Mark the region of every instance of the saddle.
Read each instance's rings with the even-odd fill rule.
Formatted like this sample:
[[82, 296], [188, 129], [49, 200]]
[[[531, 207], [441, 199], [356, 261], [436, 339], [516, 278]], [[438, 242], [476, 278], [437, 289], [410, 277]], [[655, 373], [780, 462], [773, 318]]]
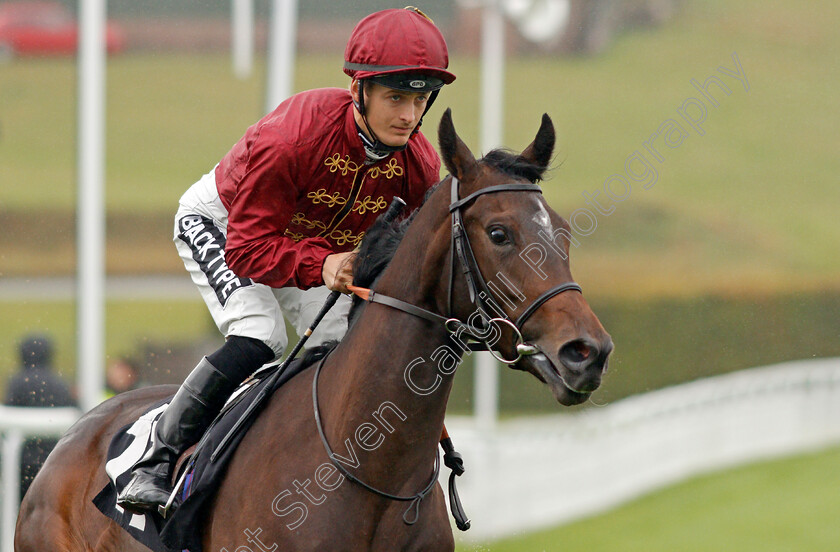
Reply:
[[[272, 377], [278, 367], [269, 367], [254, 374], [236, 390], [200, 441], [181, 455], [173, 471], [172, 485], [175, 489], [171, 514], [165, 518], [158, 513], [134, 514], [116, 505], [116, 497], [131, 478], [131, 468], [151, 444], [151, 435], [157, 420], [171, 399], [170, 397], [151, 406], [138, 420], [120, 429], [113, 437], [108, 450], [106, 468], [110, 481], [93, 500], [94, 504], [102, 513], [116, 522], [137, 540], [155, 552], [167, 552], [174, 550], [201, 551], [200, 535], [194, 529], [199, 526], [206, 508], [218, 487], [237, 446], [257, 416], [242, 417], [260, 391], [271, 393], [311, 365], [297, 358], [276, 379]], [[213, 455], [218, 448], [221, 453]]]
[[[116, 505], [116, 498], [131, 478], [131, 469], [151, 445], [151, 436], [157, 420], [170, 401], [171, 397], [154, 404], [136, 421], [120, 429], [113, 437], [108, 450], [106, 468], [110, 481], [93, 500], [94, 504], [102, 513], [116, 522], [134, 538], [155, 552], [183, 551], [201, 552], [201, 536], [196, 530], [202, 523], [206, 509], [219, 486], [229, 463], [247, 430], [257, 417], [252, 415], [254, 402], [259, 402], [264, 395], [272, 393], [299, 373], [316, 364], [305, 358], [294, 360], [279, 374], [280, 367], [268, 367], [254, 374], [236, 390], [198, 443], [183, 453], [176, 462], [172, 477], [173, 493], [169, 515], [165, 517], [158, 513], [134, 514]], [[471, 526], [458, 497], [454, 479], [464, 473], [463, 460], [455, 450], [445, 429], [441, 445], [444, 450], [444, 464], [452, 470], [449, 481], [450, 509], [459, 529], [465, 531]]]

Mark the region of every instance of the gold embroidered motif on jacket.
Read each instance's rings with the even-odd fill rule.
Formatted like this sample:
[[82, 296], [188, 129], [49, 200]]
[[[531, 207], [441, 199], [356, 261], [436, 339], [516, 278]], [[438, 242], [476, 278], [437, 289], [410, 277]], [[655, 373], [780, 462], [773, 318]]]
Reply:
[[293, 241], [297, 242], [301, 241], [305, 236], [304, 235], [300, 233], [296, 233], [287, 229], [284, 231], [284, 235], [290, 237]]
[[341, 192], [335, 192], [329, 195], [324, 187], [308, 193], [307, 198], [311, 199], [313, 204], [323, 203], [330, 207], [334, 207], [337, 205], [342, 206], [346, 204], [348, 198], [341, 196]]
[[304, 213], [299, 212], [294, 214], [290, 222], [292, 224], [303, 226], [309, 229], [317, 228], [321, 230], [326, 230], [327, 228], [326, 224], [320, 221], [311, 221], [306, 218]]
[[[330, 207], [345, 206], [349, 198], [342, 196], [340, 192], [328, 193], [324, 187], [314, 191], [308, 192], [307, 197], [315, 204], [324, 204]], [[323, 162], [329, 167], [330, 172], [341, 172], [342, 175], [346, 175], [350, 172], [357, 173], [363, 167], [350, 160], [348, 154], [343, 160], [337, 152]], [[380, 174], [389, 179], [404, 175], [404, 169], [398, 165], [396, 158], [391, 158], [384, 168], [376, 167], [369, 168], [365, 174], [371, 178], [377, 178]], [[374, 199], [370, 196], [366, 196], [362, 201], [356, 200], [353, 205], [352, 211], [362, 214], [368, 211], [375, 213], [387, 206], [384, 197]]]
[[391, 179], [397, 176], [402, 176], [404, 173], [403, 168], [398, 165], [396, 159], [392, 157], [385, 166], [384, 168], [372, 167], [367, 171], [371, 178], [376, 178], [382, 173], [387, 179]]
[[368, 211], [375, 213], [388, 206], [384, 197], [380, 196], [375, 200], [369, 195], [364, 198], [356, 201], [352, 210], [352, 211], [362, 215]]
[[[332, 239], [337, 245], [342, 246], [348, 244], [359, 245], [365, 232], [355, 235], [350, 231], [337, 229], [350, 212], [363, 215], [369, 212], [374, 214], [388, 206], [384, 196], [374, 197], [370, 195], [358, 199], [366, 177], [375, 179], [382, 175], [388, 179], [404, 176], [404, 170], [393, 157], [382, 167], [371, 167], [362, 173], [363, 166], [352, 161], [349, 155], [342, 156], [338, 152], [323, 160], [331, 173], [339, 173], [343, 176], [352, 173], [352, 183], [348, 196], [343, 196], [341, 192], [328, 193], [326, 188], [308, 192], [307, 197], [314, 205], [323, 204], [330, 208], [339, 207], [329, 223], [307, 220], [305, 213], [296, 213], [290, 223], [303, 226], [310, 230], [319, 229], [318, 236]], [[286, 235], [300, 236], [287, 230]], [[357, 180], [362, 171], [361, 181]]]
[[349, 243], [354, 246], [359, 245], [364, 237], [365, 231], [355, 235], [349, 230], [343, 230], [335, 229], [327, 235], [331, 239], [338, 245], [342, 246]]
[[326, 159], [324, 163], [330, 168], [330, 172], [340, 171], [342, 176], [346, 176], [350, 171], [357, 173], [362, 166], [350, 160], [350, 156], [347, 154], [343, 160], [338, 152], [334, 154], [334, 155]]

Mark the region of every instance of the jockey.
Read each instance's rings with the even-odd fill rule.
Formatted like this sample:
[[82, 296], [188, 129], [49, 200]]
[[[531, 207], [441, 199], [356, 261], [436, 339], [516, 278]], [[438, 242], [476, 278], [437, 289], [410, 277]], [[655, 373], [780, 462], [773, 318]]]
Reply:
[[[175, 219], [174, 240], [179, 254], [226, 340], [220, 349], [202, 359], [186, 379], [155, 426], [150, 449], [134, 467], [132, 479], [119, 496], [118, 505], [135, 512], [154, 510], [169, 499], [171, 470], [178, 456], [200, 438], [235, 388], [262, 365], [280, 358], [287, 345], [285, 319], [302, 335], [332, 290], [346, 292], [351, 281], [354, 252], [368, 227], [396, 195], [404, 199], [410, 209], [419, 207], [427, 190], [439, 180], [440, 161], [430, 142], [418, 131], [423, 117], [444, 85], [456, 79], [448, 70], [448, 52], [443, 36], [433, 22], [418, 9], [411, 7], [380, 11], [361, 20], [351, 34], [345, 52], [344, 72], [352, 78], [349, 89], [315, 89], [294, 95], [252, 126], [218, 164], [183, 195]], [[312, 346], [342, 337], [346, 331], [350, 300], [344, 294], [309, 339]]]

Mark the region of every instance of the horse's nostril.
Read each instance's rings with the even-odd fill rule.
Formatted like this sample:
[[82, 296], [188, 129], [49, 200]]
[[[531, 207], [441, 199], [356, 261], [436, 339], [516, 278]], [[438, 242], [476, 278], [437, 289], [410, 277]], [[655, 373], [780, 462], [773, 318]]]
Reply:
[[578, 364], [586, 362], [591, 357], [596, 354], [594, 347], [582, 339], [576, 339], [565, 344], [560, 350], [559, 354], [562, 359], [572, 364]]

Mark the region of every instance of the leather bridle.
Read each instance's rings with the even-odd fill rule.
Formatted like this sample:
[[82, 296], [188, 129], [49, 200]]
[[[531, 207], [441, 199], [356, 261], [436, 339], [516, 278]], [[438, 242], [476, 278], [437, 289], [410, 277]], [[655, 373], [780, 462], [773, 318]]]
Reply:
[[[544, 292], [531, 303], [515, 321], [494, 303], [492, 292], [482, 275], [474, 254], [463, 220], [463, 211], [478, 197], [485, 194], [514, 191], [543, 193], [537, 184], [514, 183], [491, 186], [480, 189], [463, 198], [459, 197], [460, 182], [455, 176], [451, 176], [451, 202], [449, 208], [452, 217], [451, 230], [451, 252], [452, 258], [448, 288], [447, 301], [448, 312], [453, 313], [453, 297], [455, 282], [456, 266], [460, 267], [465, 279], [471, 302], [476, 306], [481, 320], [482, 327], [476, 327], [451, 316], [445, 317], [409, 303], [369, 290], [352, 286], [347, 287], [363, 299], [375, 303], [379, 303], [430, 321], [443, 324], [450, 333], [461, 335], [480, 343], [499, 361], [506, 364], [515, 364], [523, 357], [539, 353], [537, 346], [525, 342], [522, 336], [522, 329], [527, 320], [548, 300], [566, 291], [582, 292], [580, 286], [573, 281], [561, 283]], [[497, 351], [485, 336], [490, 333], [490, 325], [506, 325], [515, 333], [517, 341], [515, 348], [517, 355], [515, 359], [506, 359]]]
[[[541, 187], [534, 184], [514, 183], [491, 186], [476, 191], [463, 199], [459, 198], [459, 180], [453, 175], [451, 181], [452, 190], [449, 210], [452, 215], [452, 236], [451, 240], [452, 260], [448, 287], [447, 306], [449, 313], [453, 312], [453, 294], [455, 277], [456, 259], [466, 280], [471, 302], [475, 304], [480, 315], [483, 328], [477, 328], [454, 317], [445, 317], [407, 302], [367, 289], [354, 286], [347, 286], [354, 294], [367, 301], [381, 304], [436, 323], [442, 323], [448, 331], [454, 334], [465, 333], [465, 337], [481, 343], [498, 360], [507, 364], [514, 364], [523, 357], [539, 353], [537, 346], [525, 343], [522, 334], [522, 327], [532, 314], [552, 297], [569, 290], [581, 292], [580, 286], [574, 282], [566, 282], [553, 287], [536, 298], [514, 322], [497, 306], [491, 303], [493, 296], [482, 275], [476, 260], [464, 225], [462, 212], [479, 196], [490, 193], [514, 191], [542, 193]], [[326, 356], [316, 366], [312, 384], [312, 394], [315, 420], [320, 438], [331, 462], [344, 476], [368, 491], [384, 498], [411, 503], [403, 515], [404, 523], [411, 525], [418, 520], [420, 502], [431, 492], [438, 480], [440, 465], [439, 455], [435, 454], [435, 461], [432, 477], [422, 490], [412, 495], [396, 495], [382, 491], [366, 483], [348, 471], [337, 459], [329, 444], [321, 419], [318, 396], [318, 380]], [[483, 337], [488, 331], [490, 325], [502, 323], [508, 326], [516, 333], [518, 340], [516, 347], [517, 357], [513, 360], [505, 359], [492, 348], [493, 344]], [[458, 503], [452, 511], [461, 530], [469, 529], [469, 523], [460, 507], [460, 502], [454, 489], [454, 475], [450, 479], [450, 503]], [[494, 312], [500, 316], [490, 317], [489, 312]]]

